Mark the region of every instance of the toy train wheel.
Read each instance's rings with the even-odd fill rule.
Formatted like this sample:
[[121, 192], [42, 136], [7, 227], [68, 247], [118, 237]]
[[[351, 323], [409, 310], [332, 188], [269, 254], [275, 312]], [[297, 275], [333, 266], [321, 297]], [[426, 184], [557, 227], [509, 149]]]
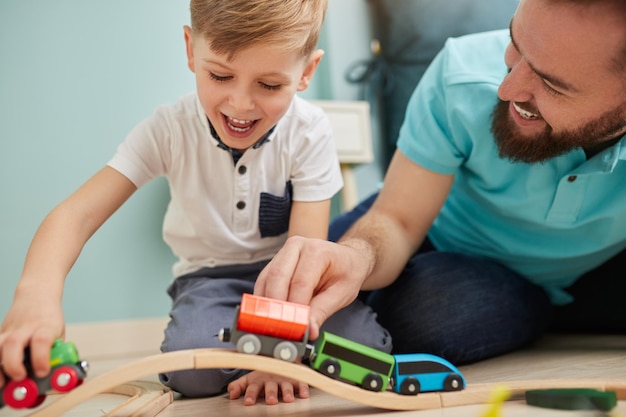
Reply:
[[47, 397], [47, 395], [46, 394], [42, 394], [38, 396], [33, 404], [32, 404], [27, 408], [33, 408], [37, 407], [43, 403]]
[[278, 343], [275, 347], [273, 351], [273, 355], [275, 358], [290, 362], [294, 362], [296, 359], [298, 354], [297, 347], [293, 343], [286, 341]]
[[68, 392], [80, 384], [82, 381], [77, 371], [73, 367], [69, 366], [60, 366], [53, 371], [50, 380], [51, 387], [55, 390], [61, 392]]
[[239, 352], [247, 354], [251, 354], [255, 355], [259, 353], [261, 350], [262, 345], [260, 339], [256, 335], [250, 334], [245, 334], [239, 338], [236, 344], [237, 350]]
[[446, 378], [444, 382], [444, 391], [455, 391], [463, 389], [463, 382], [460, 376], [456, 374], [451, 374], [446, 377]]
[[382, 391], [383, 382], [382, 377], [378, 374], [374, 373], [370, 373], [363, 379], [362, 386], [366, 389], [372, 391]]
[[404, 395], [417, 395], [420, 391], [420, 384], [418, 380], [414, 377], [406, 377], [400, 386], [399, 392]]
[[331, 359], [325, 359], [322, 363], [319, 369], [321, 373], [330, 377], [334, 378], [338, 378], [341, 371], [341, 367], [338, 361]]
[[[19, 382], [12, 380], [7, 383], [3, 392], [3, 402], [10, 407], [15, 409], [30, 408], [36, 406], [40, 396], [38, 387], [34, 380], [27, 378]], [[45, 394], [41, 396], [45, 398]]]

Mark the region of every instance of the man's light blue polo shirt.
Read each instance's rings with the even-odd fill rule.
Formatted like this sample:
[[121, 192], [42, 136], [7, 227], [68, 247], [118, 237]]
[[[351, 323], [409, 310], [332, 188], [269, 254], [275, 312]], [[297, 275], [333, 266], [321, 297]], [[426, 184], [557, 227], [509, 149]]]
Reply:
[[404, 123], [399, 133], [398, 148], [412, 161], [434, 172], [456, 175], [452, 190], [428, 235], [438, 250], [458, 252], [488, 258], [506, 265], [547, 290], [556, 305], [571, 301], [571, 296], [562, 290], [570, 285], [582, 274], [603, 263], [626, 247], [626, 146], [624, 139], [588, 160], [582, 150], [577, 150], [543, 163], [531, 164], [510, 161], [499, 157], [497, 146], [490, 131], [492, 110], [497, 101], [497, 88], [505, 75], [504, 52], [510, 39], [508, 29], [450, 39], [424, 75], [409, 102]]

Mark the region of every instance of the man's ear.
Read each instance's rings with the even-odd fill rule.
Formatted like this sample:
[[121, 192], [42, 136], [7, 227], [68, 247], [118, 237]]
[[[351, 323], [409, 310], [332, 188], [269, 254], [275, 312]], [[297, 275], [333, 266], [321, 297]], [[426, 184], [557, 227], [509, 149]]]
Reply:
[[324, 50], [318, 49], [312, 53], [307, 63], [298, 85], [297, 91], [303, 91], [308, 87], [311, 80], [324, 54]]
[[193, 35], [192, 30], [189, 26], [185, 25], [183, 29], [184, 29], [184, 36], [186, 47], [187, 60], [188, 60], [187, 64], [190, 70], [195, 73], [194, 57], [193, 52]]

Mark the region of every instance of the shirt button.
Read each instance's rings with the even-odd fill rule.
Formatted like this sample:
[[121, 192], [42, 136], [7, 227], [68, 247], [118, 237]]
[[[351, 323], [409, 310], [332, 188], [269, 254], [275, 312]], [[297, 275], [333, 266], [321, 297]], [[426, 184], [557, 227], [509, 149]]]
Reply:
[[243, 201], [239, 201], [238, 203], [237, 201], [236, 207], [241, 210], [245, 208], [246, 207], [246, 203]]
[[247, 172], [247, 167], [244, 165], [240, 165], [242, 166], [239, 166], [238, 170], [239, 174], [243, 175], [244, 174]]
[[568, 183], [569, 182], [573, 182], [576, 181], [577, 177], [576, 175], [572, 175], [567, 178]]

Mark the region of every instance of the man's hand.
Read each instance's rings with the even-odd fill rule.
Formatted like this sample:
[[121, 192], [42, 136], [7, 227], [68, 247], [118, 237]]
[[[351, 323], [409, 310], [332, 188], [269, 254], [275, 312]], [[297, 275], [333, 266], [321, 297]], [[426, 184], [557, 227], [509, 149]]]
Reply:
[[303, 304], [311, 305], [311, 319], [310, 338], [314, 341], [318, 336], [320, 327], [326, 319], [340, 309], [350, 304], [357, 296], [363, 282], [371, 271], [373, 262], [367, 249], [359, 250], [345, 244], [338, 244], [318, 239], [310, 239], [296, 236], [290, 238], [257, 278], [254, 291], [256, 295]]
[[300, 398], [309, 398], [309, 385], [290, 379], [258, 371], [253, 371], [230, 383], [227, 389], [231, 400], [237, 399], [245, 392], [244, 401], [244, 405], [255, 405], [258, 398], [264, 397], [266, 405], [274, 405], [278, 403], [281, 396], [284, 403], [290, 403], [294, 401], [296, 395]]

